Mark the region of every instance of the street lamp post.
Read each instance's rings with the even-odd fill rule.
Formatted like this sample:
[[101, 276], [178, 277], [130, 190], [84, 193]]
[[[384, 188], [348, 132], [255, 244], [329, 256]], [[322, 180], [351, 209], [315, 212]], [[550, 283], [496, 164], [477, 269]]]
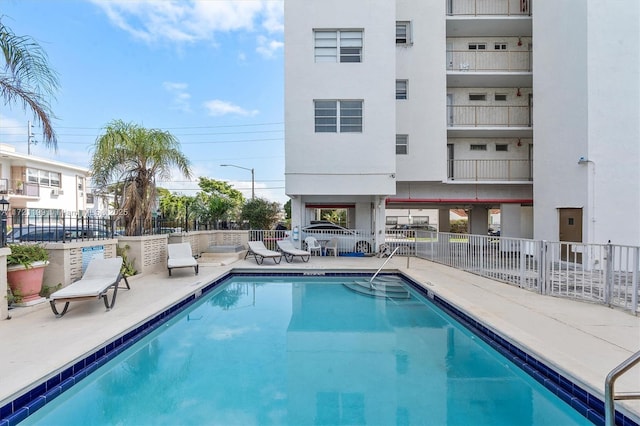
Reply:
[[9, 209], [10, 205], [9, 201], [5, 200], [4, 196], [0, 199], [1, 221], [1, 232], [2, 234], [0, 238], [0, 246], [5, 248], [7, 240], [7, 213]]
[[252, 196], [252, 200], [255, 199], [255, 180], [254, 169], [252, 168], [248, 168], [236, 165], [230, 164], [222, 164], [219, 166], [226, 167], [233, 167], [250, 171], [251, 173], [251, 181], [252, 187], [251, 185]]

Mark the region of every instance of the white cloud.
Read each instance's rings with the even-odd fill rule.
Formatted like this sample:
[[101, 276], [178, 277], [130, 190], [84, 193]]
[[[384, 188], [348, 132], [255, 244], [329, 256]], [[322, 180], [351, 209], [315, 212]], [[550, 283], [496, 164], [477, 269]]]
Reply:
[[275, 52], [280, 49], [284, 48], [284, 43], [276, 40], [271, 40], [264, 36], [260, 35], [257, 39], [257, 46], [256, 50], [262, 57], [269, 58], [273, 57]]
[[232, 115], [249, 116], [255, 116], [260, 112], [257, 110], [247, 110], [241, 107], [230, 102], [219, 100], [210, 100], [203, 104], [207, 110], [209, 115], [214, 116]]
[[191, 96], [187, 90], [189, 86], [185, 83], [163, 82], [163, 88], [173, 96], [173, 104], [175, 109], [185, 112], [190, 112], [191, 110], [189, 100], [190, 102]]
[[138, 39], [148, 43], [158, 42], [189, 43], [201, 41], [213, 42], [215, 33], [236, 31], [278, 33], [283, 33], [283, 15], [284, 1], [262, 0], [160, 0], [90, 0], [96, 5], [101, 8], [113, 24]]

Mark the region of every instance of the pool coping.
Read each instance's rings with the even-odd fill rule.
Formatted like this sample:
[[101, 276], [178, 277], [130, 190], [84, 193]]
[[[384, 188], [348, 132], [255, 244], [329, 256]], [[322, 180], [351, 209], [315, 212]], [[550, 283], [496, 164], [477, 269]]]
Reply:
[[[118, 355], [135, 343], [149, 334], [224, 281], [234, 276], [371, 276], [371, 270], [304, 270], [282, 269], [278, 271], [265, 272], [252, 269], [238, 268], [226, 272], [179, 300], [163, 311], [153, 315], [107, 342], [91, 353], [67, 365], [35, 384], [27, 391], [0, 407], [0, 426], [11, 426], [17, 424]], [[484, 323], [466, 313], [428, 287], [399, 270], [385, 270], [381, 275], [399, 275], [404, 279], [418, 292], [455, 319], [501, 354], [507, 358], [594, 424], [604, 425], [604, 403], [601, 398], [589, 392], [558, 371], [527, 352], [490, 328]], [[624, 426], [640, 426], [628, 416], [616, 410], [616, 424]]]

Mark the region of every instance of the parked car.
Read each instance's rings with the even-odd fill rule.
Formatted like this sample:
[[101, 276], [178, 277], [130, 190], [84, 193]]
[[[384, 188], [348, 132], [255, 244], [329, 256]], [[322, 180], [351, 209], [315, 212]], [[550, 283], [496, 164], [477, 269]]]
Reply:
[[65, 227], [58, 225], [54, 225], [50, 226], [40, 226], [34, 227], [25, 232], [19, 237], [19, 241], [42, 241], [46, 242], [57, 241], [64, 241], [76, 239], [103, 239], [110, 238], [110, 235], [106, 228], [94, 227], [79, 227], [73, 226]]
[[365, 235], [365, 232], [345, 228], [339, 225], [326, 221], [314, 221], [310, 224], [302, 228], [300, 234], [300, 238], [303, 242], [304, 249], [304, 239], [309, 236], [316, 238], [323, 245], [327, 243], [330, 239], [334, 237], [338, 238], [338, 252], [348, 252], [371, 253], [373, 245], [373, 239], [371, 235]]
[[434, 226], [426, 224], [405, 224], [403, 225], [397, 225], [393, 228], [391, 229], [404, 230], [421, 230], [433, 232], [437, 232], [437, 228]]
[[37, 229], [37, 226], [33, 225], [24, 225], [22, 226], [16, 226], [11, 229], [7, 234], [6, 238], [7, 243], [19, 242], [21, 240], [21, 236], [33, 231]]

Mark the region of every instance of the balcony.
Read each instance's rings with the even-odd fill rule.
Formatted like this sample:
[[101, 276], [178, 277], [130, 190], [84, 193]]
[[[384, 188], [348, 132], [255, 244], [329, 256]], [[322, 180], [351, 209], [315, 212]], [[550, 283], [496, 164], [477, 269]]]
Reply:
[[503, 160], [448, 160], [448, 181], [465, 182], [515, 182], [519, 183], [532, 181], [532, 160], [524, 159], [520, 160], [514, 159], [507, 159]]
[[447, 0], [447, 14], [454, 16], [462, 15], [463, 16], [529, 16], [531, 13], [531, 0]]
[[0, 195], [6, 195], [32, 197], [40, 197], [40, 188], [39, 184], [19, 181], [18, 180], [0, 179]]
[[465, 127], [470, 128], [487, 127], [494, 128], [498, 127], [509, 128], [532, 128], [532, 122], [531, 107], [524, 105], [492, 106], [454, 105], [448, 105], [448, 120], [447, 125], [449, 129]]
[[496, 51], [470, 50], [447, 50], [447, 56], [448, 60], [447, 67], [448, 71], [473, 72], [531, 72], [531, 60], [532, 52], [528, 50], [520, 51]]

